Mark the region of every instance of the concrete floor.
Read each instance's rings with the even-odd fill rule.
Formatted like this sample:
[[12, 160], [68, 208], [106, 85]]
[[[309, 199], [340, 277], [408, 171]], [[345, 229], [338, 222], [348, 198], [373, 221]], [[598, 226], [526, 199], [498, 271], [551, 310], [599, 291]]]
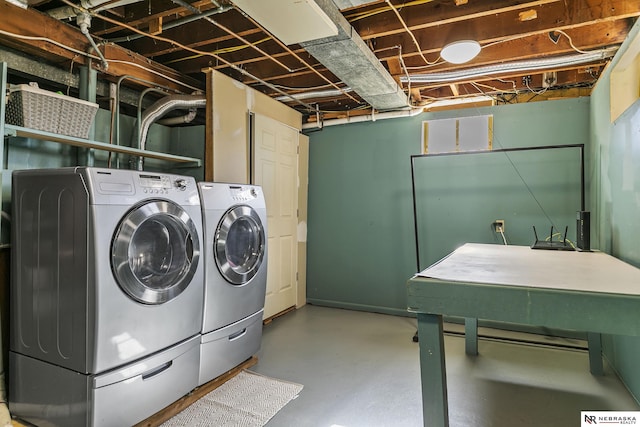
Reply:
[[[258, 354], [259, 362], [251, 370], [273, 377], [303, 384], [304, 388], [298, 398], [289, 403], [268, 422], [267, 427], [333, 427], [422, 426], [421, 391], [419, 371], [418, 344], [411, 340], [417, 325], [413, 318], [360, 312], [307, 305], [300, 309], [276, 319], [264, 328], [262, 347]], [[594, 377], [589, 373], [587, 352], [582, 349], [562, 348], [546, 345], [517, 343], [492, 339], [479, 339], [479, 356], [469, 357], [464, 354], [464, 338], [454, 333], [445, 335], [445, 346], [448, 384], [450, 427], [475, 427], [580, 426], [580, 410], [640, 410], [639, 406], [605, 362], [605, 377]], [[540, 341], [564, 344], [564, 339], [538, 337]], [[457, 325], [450, 325], [449, 330], [456, 331]]]

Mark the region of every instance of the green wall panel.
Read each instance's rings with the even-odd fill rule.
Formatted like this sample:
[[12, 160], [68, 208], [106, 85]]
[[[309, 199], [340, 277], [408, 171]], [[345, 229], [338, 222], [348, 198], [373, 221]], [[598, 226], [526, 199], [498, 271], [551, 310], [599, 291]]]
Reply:
[[[413, 216], [411, 169], [410, 156], [420, 154], [422, 120], [494, 114], [494, 148], [521, 147], [588, 143], [589, 98], [569, 100], [522, 104], [424, 114], [411, 118], [380, 120], [375, 122], [333, 126], [309, 133], [310, 138], [307, 296], [310, 303], [398, 314], [406, 314], [406, 280], [417, 271]], [[491, 164], [478, 163], [470, 157], [461, 164], [450, 157], [436, 167], [449, 171], [456, 169], [455, 176], [467, 181], [440, 180], [434, 189], [446, 197], [451, 208], [432, 214], [428, 231], [441, 233], [437, 250], [445, 254], [455, 248], [455, 243], [469, 241], [471, 233], [483, 233], [484, 238], [473, 239], [495, 244], [495, 235], [489, 233], [487, 219], [507, 219], [507, 233], [524, 236], [519, 241], [529, 245], [533, 239], [531, 224], [548, 224], [548, 220], [536, 210], [529, 218], [520, 218], [523, 226], [516, 226], [516, 217], [511, 206], [519, 201], [509, 200], [512, 189], [500, 191], [487, 187], [478, 192], [466, 190], [467, 194], [456, 194], [456, 188], [474, 181], [473, 177], [491, 175], [496, 186], [514, 182], [513, 167], [503, 164], [499, 171]], [[544, 161], [543, 171], [555, 170], [552, 181], [562, 180], [562, 167], [575, 179], [575, 153], [550, 156]], [[482, 218], [471, 215], [454, 221], [461, 224], [457, 230], [442, 232], [443, 224], [450, 224], [450, 211], [463, 212], [477, 210], [478, 206], [487, 207], [502, 206], [501, 214], [507, 218], [493, 218], [494, 212]], [[574, 181], [560, 185], [560, 193], [553, 194], [552, 200], [568, 199], [571, 206], [575, 204], [576, 187]], [[520, 161], [524, 175], [540, 168], [540, 158], [532, 163], [524, 157]], [[575, 234], [575, 207], [568, 207], [558, 224], [564, 224], [566, 215], [571, 215], [569, 227]], [[433, 170], [426, 170], [424, 178], [441, 175]]]
[[[466, 242], [504, 244], [504, 240], [509, 244], [530, 246], [535, 240], [534, 225], [539, 239], [543, 240], [550, 235], [552, 225], [555, 233], [567, 231], [567, 239], [575, 243], [576, 229], [576, 212], [581, 209], [581, 147], [564, 147], [521, 151], [482, 153], [470, 153], [465, 155], [417, 157], [414, 161], [418, 232], [420, 247], [420, 267], [424, 269]], [[505, 221], [504, 239], [501, 234], [495, 232], [492, 225], [497, 218]]]
[[311, 302], [388, 312], [405, 311], [405, 283], [407, 278], [415, 272], [411, 194], [410, 155], [418, 153], [420, 144], [420, 121], [412, 118], [388, 121], [326, 128], [321, 131], [310, 134], [310, 160], [309, 171], [307, 296]]
[[[629, 42], [640, 32], [640, 21], [637, 21], [625, 42], [592, 93], [591, 126], [590, 130], [592, 142], [591, 152], [593, 180], [591, 191], [594, 197], [590, 208], [596, 213], [594, 226], [600, 249], [640, 268], [640, 226], [638, 220], [640, 216], [640, 101], [637, 101], [613, 123], [610, 122], [610, 73], [621, 56], [629, 46]], [[637, 400], [640, 396], [640, 372], [637, 368], [638, 353], [640, 355], [640, 339], [636, 337], [614, 336], [603, 337], [603, 348], [607, 358]]]

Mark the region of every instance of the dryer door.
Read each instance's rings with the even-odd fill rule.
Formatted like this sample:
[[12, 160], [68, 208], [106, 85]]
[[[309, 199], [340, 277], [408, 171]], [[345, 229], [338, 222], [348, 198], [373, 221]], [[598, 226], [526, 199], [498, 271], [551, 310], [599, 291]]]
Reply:
[[255, 209], [246, 205], [239, 205], [233, 207], [226, 212], [220, 221], [215, 234], [213, 245], [214, 258], [220, 272], [227, 281], [234, 285], [241, 285], [247, 283], [257, 273], [264, 258], [266, 248], [264, 227]]
[[113, 239], [111, 254], [111, 265], [116, 281], [123, 291], [136, 301], [147, 304], [161, 304], [175, 298], [189, 286], [197, 267], [200, 253], [198, 232], [193, 221], [181, 207], [168, 201], [152, 200], [135, 207], [122, 219]]

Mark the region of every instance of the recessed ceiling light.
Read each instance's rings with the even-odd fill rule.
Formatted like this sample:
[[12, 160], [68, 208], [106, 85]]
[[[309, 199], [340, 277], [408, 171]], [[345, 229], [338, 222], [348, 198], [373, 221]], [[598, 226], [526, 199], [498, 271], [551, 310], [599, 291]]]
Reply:
[[440, 54], [443, 59], [449, 63], [458, 64], [466, 63], [476, 57], [480, 53], [481, 47], [477, 41], [471, 40], [462, 40], [450, 43], [443, 47]]

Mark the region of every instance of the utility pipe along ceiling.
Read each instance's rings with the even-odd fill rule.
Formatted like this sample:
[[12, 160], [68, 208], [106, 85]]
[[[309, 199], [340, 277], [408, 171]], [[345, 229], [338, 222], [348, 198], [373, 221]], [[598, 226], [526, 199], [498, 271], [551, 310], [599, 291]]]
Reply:
[[[66, 51], [65, 44], [78, 45], [85, 52], [91, 52], [93, 66], [112, 80], [133, 67], [124, 68], [122, 57], [128, 55], [138, 68], [153, 67], [152, 80], [166, 74], [173, 90], [187, 94], [206, 87], [204, 70], [215, 69], [302, 112], [305, 123], [395, 111], [408, 111], [480, 98], [495, 104], [587, 96], [640, 14], [640, 1], [618, 0], [329, 0], [130, 0], [126, 1], [104, 0], [0, 0], [0, 16], [11, 16], [12, 20], [0, 18], [0, 44], [24, 48], [69, 69], [69, 63], [87, 61], [83, 55]], [[462, 63], [448, 62], [441, 57], [442, 47], [460, 40], [476, 41], [481, 50], [472, 60]], [[25, 36], [58, 37], [56, 49], [46, 49], [46, 41], [36, 43]], [[82, 44], [73, 34], [82, 27], [91, 44]], [[23, 24], [13, 22], [13, 17], [23, 17]]]

